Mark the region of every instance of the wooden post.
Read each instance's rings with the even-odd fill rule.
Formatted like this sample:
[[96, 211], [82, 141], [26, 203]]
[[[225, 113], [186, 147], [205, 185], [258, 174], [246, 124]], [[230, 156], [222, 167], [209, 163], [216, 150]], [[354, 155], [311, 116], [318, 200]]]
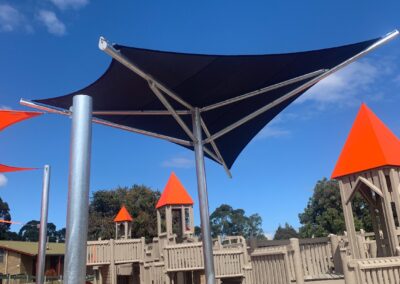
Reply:
[[341, 200], [342, 204], [345, 221], [347, 233], [348, 235], [349, 244], [353, 258], [360, 258], [359, 251], [357, 245], [356, 235], [355, 230], [354, 219], [353, 215], [351, 202], [347, 203], [346, 204], [348, 193], [350, 190], [350, 184], [348, 183], [345, 184], [342, 180], [339, 180], [339, 184]]
[[359, 250], [360, 257], [361, 259], [365, 259], [366, 257], [366, 252], [364, 242], [365, 244], [365, 239], [363, 235], [358, 235], [356, 236]]
[[386, 181], [385, 175], [384, 174], [382, 170], [378, 170], [379, 175], [379, 179], [382, 186], [383, 199], [384, 203], [384, 212], [387, 225], [389, 248], [391, 255], [396, 255], [396, 247], [397, 247], [399, 243], [397, 239], [396, 228], [394, 221], [394, 219], [391, 204], [391, 198]]
[[339, 274], [343, 274], [343, 269], [340, 254], [339, 241], [338, 236], [334, 234], [330, 234], [329, 236], [330, 240], [331, 248], [332, 259], [334, 266], [335, 273]]
[[159, 209], [157, 209], [157, 229], [158, 235], [159, 237], [162, 232], [161, 231], [161, 224], [162, 220], [161, 219], [161, 215]]
[[112, 238], [109, 242], [110, 244], [110, 268], [111, 284], [115, 284], [117, 283], [116, 274], [115, 258], [114, 241]]
[[304, 273], [303, 273], [301, 257], [300, 252], [299, 239], [295, 238], [291, 238], [290, 241], [291, 246], [294, 252], [293, 258], [296, 281], [296, 284], [304, 284]]
[[349, 258], [347, 255], [347, 249], [345, 248], [341, 248], [340, 250], [340, 254], [343, 266], [343, 272], [346, 284], [356, 284], [356, 280], [354, 274], [349, 271]]

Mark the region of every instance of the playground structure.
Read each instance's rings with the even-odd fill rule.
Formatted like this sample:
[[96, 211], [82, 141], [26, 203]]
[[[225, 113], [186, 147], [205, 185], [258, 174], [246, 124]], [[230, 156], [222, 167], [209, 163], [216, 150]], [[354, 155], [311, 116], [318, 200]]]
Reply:
[[[385, 284], [400, 283], [400, 257], [398, 207], [400, 203], [400, 141], [372, 112], [366, 105], [362, 105], [332, 176], [338, 178], [347, 231], [344, 236], [331, 235], [325, 238], [305, 239], [294, 239], [279, 241], [246, 241], [242, 236], [231, 236], [219, 237], [213, 240], [213, 256], [217, 283], [286, 284], [293, 283], [302, 284], [308, 280], [322, 279], [326, 282], [344, 277], [346, 284]], [[142, 284], [146, 283], [168, 284], [205, 283], [202, 243], [194, 234], [193, 213], [193, 201], [176, 176], [172, 174], [157, 204], [158, 237], [153, 239], [151, 243], [146, 243], [144, 238], [138, 239], [129, 239], [130, 223], [132, 218], [123, 206], [116, 218], [116, 240], [91, 241], [87, 243], [87, 265], [95, 274], [94, 283], [127, 283]], [[374, 232], [355, 231], [351, 202], [357, 192], [367, 201], [372, 216]]]

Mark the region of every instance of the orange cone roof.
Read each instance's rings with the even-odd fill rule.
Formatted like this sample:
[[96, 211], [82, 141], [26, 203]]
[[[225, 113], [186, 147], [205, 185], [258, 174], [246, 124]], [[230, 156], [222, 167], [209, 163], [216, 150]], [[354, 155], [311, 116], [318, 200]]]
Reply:
[[335, 178], [387, 165], [396, 166], [400, 166], [400, 141], [382, 121], [364, 104], [362, 104], [337, 163], [331, 177]]
[[20, 121], [37, 116], [43, 114], [40, 112], [32, 112], [24, 111], [4, 110], [0, 110], [0, 131], [9, 126]]
[[114, 222], [132, 222], [133, 220], [133, 219], [129, 213], [125, 206], [122, 206], [120, 210], [114, 219]]
[[169, 205], [193, 205], [193, 201], [192, 199], [175, 174], [175, 173], [172, 172], [165, 188], [156, 206], [157, 209], [164, 206]]

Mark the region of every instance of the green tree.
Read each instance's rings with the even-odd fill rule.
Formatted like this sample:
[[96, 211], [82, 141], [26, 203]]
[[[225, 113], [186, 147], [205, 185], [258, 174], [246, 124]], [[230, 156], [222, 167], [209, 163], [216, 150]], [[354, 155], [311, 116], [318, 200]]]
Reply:
[[[336, 234], [342, 234], [345, 229], [345, 225], [339, 189], [338, 182], [335, 180], [329, 180], [325, 178], [317, 182], [312, 196], [309, 200], [304, 212], [299, 214], [299, 218], [302, 225], [299, 230], [300, 237], [304, 238], [315, 237], [321, 237], [326, 236], [331, 233]], [[353, 207], [356, 230], [363, 229], [367, 231], [372, 231], [372, 225], [368, 207], [366, 203], [360, 196], [356, 195], [352, 202]]]
[[89, 225], [88, 238], [91, 240], [97, 240], [98, 238], [107, 239], [115, 238], [115, 227], [113, 220], [123, 204], [124, 204], [133, 218], [132, 227], [132, 238], [145, 237], [151, 239], [157, 235], [157, 226], [156, 203], [160, 197], [160, 192], [151, 190], [150, 188], [143, 185], [134, 185], [131, 187], [120, 187], [116, 189], [108, 190], [100, 190], [93, 193], [89, 208]]
[[[4, 202], [0, 197], [0, 219], [2, 220], [9, 221], [11, 220], [11, 216], [9, 212], [10, 210], [7, 202]], [[0, 223], [0, 239], [2, 240], [6, 240], [8, 239], [8, 235], [10, 228], [10, 224], [4, 223]]]
[[[18, 234], [20, 240], [24, 241], [37, 242], [39, 239], [39, 233], [40, 221], [36, 220], [30, 220], [32, 221], [27, 222], [20, 230]], [[52, 223], [48, 223], [47, 226], [47, 236], [49, 240], [49, 242], [56, 242], [57, 240], [57, 232], [56, 227], [57, 226]]]
[[284, 227], [283, 228], [280, 224], [278, 227], [276, 231], [274, 236], [274, 240], [283, 240], [293, 238], [298, 238], [299, 236], [298, 232], [290, 225], [287, 223], [286, 222]]
[[257, 213], [246, 217], [244, 209], [234, 209], [230, 206], [226, 204], [223, 204], [216, 209], [210, 216], [211, 228], [213, 237], [217, 237], [218, 235], [225, 236], [238, 236], [240, 235], [246, 238], [254, 237], [256, 238], [260, 238], [264, 236], [262, 228], [262, 218]]

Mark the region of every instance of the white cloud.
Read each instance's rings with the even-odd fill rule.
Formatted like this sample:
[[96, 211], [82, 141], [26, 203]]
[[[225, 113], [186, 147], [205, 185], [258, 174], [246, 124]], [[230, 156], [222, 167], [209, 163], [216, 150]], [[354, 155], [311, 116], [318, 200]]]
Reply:
[[7, 178], [4, 174], [0, 174], [0, 187], [2, 187], [6, 185], [8, 180]]
[[4, 105], [0, 105], [0, 110], [9, 110], [12, 109], [8, 106]]
[[275, 233], [264, 232], [264, 236], [269, 240], [273, 240], [274, 238]]
[[48, 32], [57, 36], [63, 36], [66, 32], [66, 28], [64, 23], [58, 19], [57, 15], [52, 11], [46, 10], [40, 10], [38, 14], [38, 18], [47, 28]]
[[300, 103], [307, 101], [313, 101], [322, 106], [332, 103], [350, 104], [351, 105], [358, 101], [356, 96], [369, 92], [373, 84], [378, 78], [382, 71], [379, 65], [370, 63], [370, 61], [363, 61], [355, 62], [341, 70], [329, 76], [310, 89], [310, 90], [296, 101]]
[[70, 8], [77, 9], [81, 8], [85, 6], [89, 3], [89, 0], [50, 0], [51, 2], [59, 8], [61, 9], [65, 9]]
[[10, 5], [6, 4], [0, 4], [0, 32], [11, 32], [16, 30], [23, 25], [24, 20], [24, 16], [15, 8]]
[[193, 168], [194, 166], [194, 161], [195, 160], [184, 157], [174, 157], [170, 159], [163, 162], [162, 161], [162, 165], [163, 167], [174, 168]]
[[291, 134], [289, 130], [279, 127], [271, 125], [268, 125], [262, 129], [256, 137], [261, 139], [264, 138], [275, 138], [291, 136], [289, 135]]

